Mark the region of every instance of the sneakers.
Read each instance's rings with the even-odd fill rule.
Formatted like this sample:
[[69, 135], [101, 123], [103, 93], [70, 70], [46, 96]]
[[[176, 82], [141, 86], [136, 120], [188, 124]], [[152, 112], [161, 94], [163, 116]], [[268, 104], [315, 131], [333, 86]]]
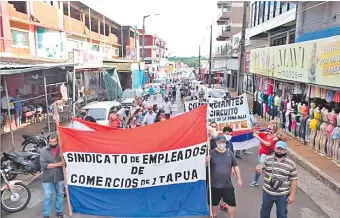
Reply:
[[248, 185], [251, 187], [258, 187], [259, 185], [259, 183], [255, 181], [254, 181]]
[[62, 213], [58, 213], [57, 216], [57, 218], [66, 218], [66, 216]]

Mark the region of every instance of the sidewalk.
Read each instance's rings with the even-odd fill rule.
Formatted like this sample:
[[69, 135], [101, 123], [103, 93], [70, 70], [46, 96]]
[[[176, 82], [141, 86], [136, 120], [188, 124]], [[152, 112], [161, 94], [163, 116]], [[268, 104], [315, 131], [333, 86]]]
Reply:
[[[339, 194], [340, 194], [340, 166], [334, 163], [330, 159], [325, 156], [322, 156], [317, 152], [306, 145], [298, 141], [290, 135], [286, 134], [287, 142], [289, 146], [288, 151], [289, 157], [311, 174], [321, 181], [330, 188]], [[253, 96], [247, 93], [249, 108], [253, 108]], [[268, 122], [261, 118], [257, 118], [260, 126], [266, 126]], [[237, 95], [236, 91], [229, 90], [232, 96], [236, 96]], [[281, 132], [285, 133], [284, 131]]]

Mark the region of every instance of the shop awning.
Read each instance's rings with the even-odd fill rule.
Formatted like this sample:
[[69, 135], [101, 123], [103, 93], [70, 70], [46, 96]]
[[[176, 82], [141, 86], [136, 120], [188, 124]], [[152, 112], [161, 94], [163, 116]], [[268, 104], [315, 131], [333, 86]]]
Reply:
[[131, 65], [135, 63], [139, 63], [138, 61], [124, 60], [116, 59], [118, 60], [104, 60], [103, 63], [103, 68], [116, 68], [118, 72], [131, 72]]
[[55, 63], [57, 64], [51, 63], [46, 64], [26, 65], [11, 64], [1, 63], [0, 61], [0, 75], [7, 75], [23, 73], [30, 72], [38, 70], [53, 69], [51, 68], [73, 67], [78, 64], [70, 63]]

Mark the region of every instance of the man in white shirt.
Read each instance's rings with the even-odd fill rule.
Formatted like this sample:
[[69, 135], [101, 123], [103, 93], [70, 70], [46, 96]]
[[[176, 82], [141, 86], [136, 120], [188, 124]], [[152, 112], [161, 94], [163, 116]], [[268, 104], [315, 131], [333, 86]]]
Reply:
[[153, 107], [151, 106], [148, 107], [148, 112], [144, 117], [143, 121], [143, 125], [149, 125], [155, 123], [156, 118], [157, 114], [153, 111]]
[[163, 105], [163, 110], [164, 108], [166, 118], [169, 119], [171, 114], [171, 101], [170, 103], [168, 97], [165, 97], [165, 99]]
[[[3, 115], [3, 123], [4, 129], [5, 131], [9, 131], [11, 123], [10, 122], [9, 116], [12, 116], [12, 120], [14, 121], [14, 117], [15, 113], [14, 103], [12, 102], [10, 102], [14, 99], [10, 96], [9, 95], [7, 99], [5, 92], [2, 92], [1, 97], [1, 112]], [[8, 107], [9, 105], [10, 113], [11, 114], [8, 114]]]

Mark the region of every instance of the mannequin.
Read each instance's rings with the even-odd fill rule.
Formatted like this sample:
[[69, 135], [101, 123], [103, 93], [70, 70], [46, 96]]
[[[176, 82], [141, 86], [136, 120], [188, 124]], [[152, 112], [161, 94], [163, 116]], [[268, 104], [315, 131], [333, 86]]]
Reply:
[[309, 126], [310, 128], [309, 144], [311, 148], [315, 149], [316, 148], [315, 141], [316, 136], [317, 132], [317, 127], [320, 117], [320, 109], [321, 108], [317, 107], [313, 110], [313, 119], [311, 121]]
[[320, 152], [324, 155], [326, 155], [326, 146], [327, 142], [326, 129], [328, 125], [328, 113], [329, 115], [328, 109], [324, 108], [324, 109], [321, 115], [322, 117], [322, 124], [320, 126]]
[[327, 154], [330, 158], [334, 158], [333, 148], [334, 142], [334, 138], [333, 140], [331, 136], [333, 131], [334, 130], [337, 119], [337, 115], [334, 108], [332, 108], [332, 110], [328, 115], [329, 124], [327, 125], [326, 130], [326, 135], [327, 139], [326, 150]]
[[332, 138], [334, 141], [333, 151], [334, 161], [340, 163], [340, 112], [337, 116], [337, 125], [332, 132]]
[[263, 95], [262, 91], [259, 90], [258, 95], [259, 110], [258, 112], [260, 112], [257, 114], [263, 118], [263, 105], [264, 93]]
[[301, 121], [300, 138], [303, 140], [305, 140], [306, 128], [306, 124], [308, 117], [308, 108], [305, 103], [302, 103], [301, 107], [300, 108], [301, 116], [300, 121]]
[[296, 137], [299, 139], [303, 138], [301, 136], [301, 104], [300, 102], [297, 106], [297, 113], [295, 118], [297, 126], [296, 127]]
[[285, 125], [286, 132], [289, 132], [290, 130], [291, 122], [290, 118], [290, 114], [292, 110], [292, 105], [290, 100], [287, 100], [287, 104], [286, 104], [287, 106], [285, 114], [285, 119], [286, 117], [285, 122], [286, 120]]
[[269, 108], [268, 116], [267, 120], [269, 121], [273, 119], [274, 119], [274, 95], [272, 94], [271, 93], [268, 97], [268, 110]]
[[291, 114], [291, 124], [292, 122], [291, 127], [291, 133], [295, 138], [296, 134], [296, 129], [297, 125], [296, 118], [296, 114], [297, 113], [293, 112]]
[[[315, 108], [315, 103], [311, 103], [310, 105], [311, 107], [308, 112], [308, 108], [305, 103], [304, 105], [303, 103], [302, 110], [302, 117], [303, 117], [302, 124], [302, 128], [304, 125], [304, 133], [303, 131], [304, 136], [303, 136], [306, 141], [309, 141], [310, 130], [310, 126], [309, 125], [311, 121], [313, 118], [313, 111]], [[304, 111], [308, 113], [305, 114]], [[306, 123], [303, 124], [303, 122], [304, 122]], [[305, 119], [304, 117], [305, 116]]]

